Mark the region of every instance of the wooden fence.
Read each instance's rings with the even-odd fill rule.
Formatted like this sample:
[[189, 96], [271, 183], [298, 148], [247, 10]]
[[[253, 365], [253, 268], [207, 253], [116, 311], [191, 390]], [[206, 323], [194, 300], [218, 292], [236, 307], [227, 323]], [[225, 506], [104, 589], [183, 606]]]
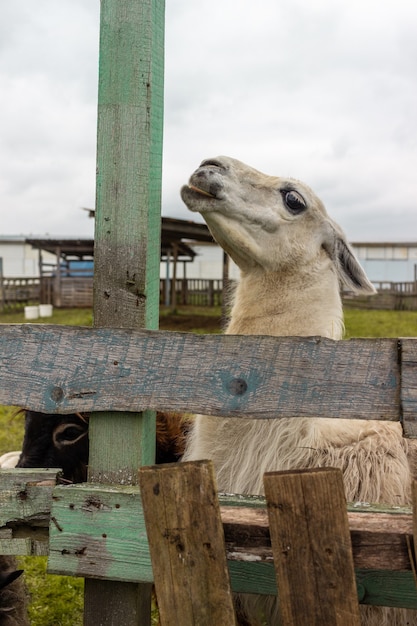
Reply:
[[40, 279], [35, 277], [33, 278], [18, 278], [14, 277], [8, 278], [0, 276], [0, 310], [12, 310], [21, 308], [26, 305], [40, 302]]
[[[210, 465], [201, 463], [141, 469], [141, 486], [98, 482], [54, 488], [54, 471], [3, 470], [1, 483], [0, 548], [5, 554], [49, 554], [49, 572], [88, 577], [89, 581], [148, 584], [155, 579], [163, 625], [233, 623], [219, 620], [219, 610], [230, 611], [230, 590], [280, 595], [284, 613], [294, 611], [304, 620], [284, 623], [311, 623], [319, 605], [327, 620], [315, 623], [337, 624], [327, 611], [348, 610], [356, 618], [358, 603], [417, 608], [417, 593], [413, 571], [413, 519], [411, 509], [354, 504], [345, 507], [341, 474], [337, 471], [281, 473], [265, 477], [267, 499], [222, 495], [218, 506]], [[0, 403], [27, 406], [39, 411], [61, 413], [91, 411], [105, 423], [109, 411], [119, 411], [119, 430], [135, 410], [171, 410], [268, 419], [297, 415], [401, 421], [406, 435], [417, 436], [417, 339], [358, 339], [338, 343], [322, 338], [288, 338], [194, 335], [168, 332], [76, 328], [45, 325], [5, 325], [0, 328]], [[284, 494], [295, 502], [282, 510], [297, 509], [297, 521], [275, 515]], [[294, 550], [290, 564], [282, 549], [282, 536]], [[171, 595], [186, 581], [187, 603], [182, 591], [174, 602]], [[95, 616], [94, 625], [109, 623]], [[333, 521], [323, 528], [322, 516]], [[77, 359], [68, 358], [76, 345]], [[305, 504], [308, 493], [316, 505]], [[115, 437], [110, 445], [117, 448], [120, 444]], [[312, 585], [320, 595], [309, 594]], [[123, 624], [145, 623], [132, 620]]]
[[417, 281], [400, 282], [384, 281], [380, 281], [378, 282], [374, 282], [374, 286], [375, 286], [379, 293], [392, 293], [406, 295], [417, 295]]
[[[0, 305], [5, 310], [22, 308], [26, 305], [33, 303], [52, 304], [58, 308], [93, 307], [93, 278], [84, 276], [61, 276], [57, 282], [56, 276], [45, 275], [40, 278], [3, 278], [3, 290], [0, 286]], [[204, 306], [221, 306], [223, 301], [223, 279], [182, 279], [172, 280], [160, 279], [160, 288], [159, 303], [171, 306], [181, 305]]]
[[[59, 294], [56, 293], [55, 277], [43, 276], [42, 279], [36, 278], [3, 278], [3, 290], [0, 289], [0, 306], [3, 310], [18, 309], [28, 304], [41, 302], [45, 304], [50, 303], [58, 308], [93, 307], [93, 278], [80, 276], [76, 277], [61, 277], [59, 283]], [[178, 279], [174, 280], [160, 279], [159, 284], [159, 301], [160, 305], [177, 306], [185, 305], [194, 306], [221, 306], [229, 299], [224, 297], [222, 279]], [[344, 304], [348, 307], [371, 309], [400, 310], [417, 310], [417, 290], [414, 282], [410, 283], [376, 283], [378, 294], [371, 296], [344, 295]], [[229, 288], [233, 289], [234, 281], [229, 280]]]
[[344, 304], [349, 307], [368, 309], [395, 310], [417, 310], [417, 284], [415, 280], [410, 282], [373, 282], [378, 292], [376, 295], [368, 296], [347, 295], [344, 299]]
[[[154, 462], [155, 408], [237, 417], [274, 418], [294, 415], [401, 420], [406, 436], [416, 437], [416, 391], [417, 343], [413, 340], [357, 340], [337, 343], [319, 338], [301, 339], [257, 337], [195, 336], [154, 331], [158, 324], [163, 92], [163, 29], [164, 7], [162, 0], [101, 0], [94, 298], [94, 329], [30, 325], [0, 326], [0, 402], [52, 413], [92, 411], [89, 422], [90, 448], [88, 484], [55, 487], [52, 471], [3, 470], [0, 493], [0, 547], [5, 554], [49, 553], [49, 571], [85, 577], [84, 626], [149, 626], [151, 583], [156, 580], [163, 624], [199, 625], [232, 624], [229, 577], [234, 590], [279, 594], [284, 615], [292, 613], [295, 595], [303, 600], [294, 609], [298, 624], [316, 623], [337, 624], [336, 615], [348, 616], [343, 625], [357, 624], [358, 606], [353, 569], [361, 602], [417, 608], [417, 596], [410, 558], [414, 529], [411, 511], [394, 509], [363, 513], [364, 535], [344, 506], [339, 475], [329, 471], [287, 477], [299, 487], [296, 492], [284, 482], [283, 493], [295, 493], [303, 530], [299, 537], [286, 533], [298, 527], [287, 516], [284, 529], [277, 518], [280, 476], [265, 477], [271, 531], [266, 528], [265, 505], [261, 501], [228, 496], [218, 510], [210, 465], [197, 464], [142, 470], [140, 489], [138, 468]], [[315, 493], [322, 517], [311, 519], [301, 500]], [[353, 544], [376, 545], [381, 559], [349, 549], [349, 527]], [[164, 554], [150, 553], [145, 524], [159, 546], [165, 541]], [[163, 507], [159, 521], [166, 519], [165, 527], [152, 522], [152, 506]], [[166, 584], [165, 562], [173, 563], [170, 584]], [[330, 484], [333, 502], [321, 498]], [[334, 521], [324, 533], [323, 516]], [[325, 539], [325, 551], [314, 539]], [[282, 559], [290, 564], [282, 574]], [[221, 522], [227, 543], [222, 545]], [[319, 612], [314, 596], [325, 609]], [[292, 544], [303, 549], [288, 551]]]
[[164, 304], [168, 306], [184, 305], [201, 306], [221, 306], [223, 302], [223, 279], [178, 279], [174, 280], [160, 279], [160, 304]]

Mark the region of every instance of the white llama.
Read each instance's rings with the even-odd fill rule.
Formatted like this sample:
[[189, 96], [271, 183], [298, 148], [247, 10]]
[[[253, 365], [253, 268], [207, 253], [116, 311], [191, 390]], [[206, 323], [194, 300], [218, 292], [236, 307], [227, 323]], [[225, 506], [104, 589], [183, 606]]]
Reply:
[[[182, 199], [190, 210], [201, 213], [215, 239], [239, 266], [241, 277], [235, 295], [227, 334], [265, 334], [279, 336], [322, 336], [339, 340], [343, 333], [343, 316], [340, 289], [341, 283], [357, 293], [371, 293], [375, 291], [356, 259], [340, 228], [329, 218], [322, 203], [308, 187], [297, 180], [268, 176], [234, 159], [222, 156], [204, 161], [181, 190]], [[263, 494], [263, 474], [268, 471], [326, 466], [342, 469], [347, 500], [404, 504], [410, 503], [410, 473], [407, 457], [407, 447], [400, 424], [378, 421], [314, 418], [259, 420], [197, 416], [194, 428], [188, 442], [184, 460], [213, 459], [219, 491], [252, 494]], [[417, 611], [361, 606], [362, 623], [368, 626], [394, 626], [417, 625]], [[270, 626], [278, 624], [277, 603], [258, 597], [256, 601], [245, 602], [251, 625], [260, 623], [257, 611], [263, 611]]]

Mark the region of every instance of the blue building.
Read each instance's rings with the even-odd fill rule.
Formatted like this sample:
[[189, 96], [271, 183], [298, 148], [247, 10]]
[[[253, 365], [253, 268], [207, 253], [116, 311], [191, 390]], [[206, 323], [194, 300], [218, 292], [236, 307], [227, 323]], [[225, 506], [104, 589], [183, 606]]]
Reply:
[[361, 242], [357, 243], [353, 243], [352, 246], [366, 273], [370, 280], [375, 283], [380, 282], [409, 282], [417, 280], [417, 242]]

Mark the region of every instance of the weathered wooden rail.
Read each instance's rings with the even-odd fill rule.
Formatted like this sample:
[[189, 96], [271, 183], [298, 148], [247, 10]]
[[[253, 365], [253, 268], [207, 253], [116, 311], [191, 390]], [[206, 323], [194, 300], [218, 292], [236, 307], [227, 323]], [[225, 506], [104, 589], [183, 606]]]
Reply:
[[353, 418], [402, 421], [406, 436], [417, 437], [417, 340], [409, 338], [395, 339], [356, 339], [340, 342], [322, 338], [288, 338], [199, 335], [172, 332], [96, 329], [29, 324], [0, 326], [0, 404], [15, 404], [46, 412], [102, 411], [173, 410], [221, 415], [263, 418], [291, 416]]
[[[417, 339], [358, 339], [340, 342], [319, 338], [286, 338], [227, 336], [115, 329], [96, 329], [29, 324], [0, 326], [0, 403], [27, 406], [47, 413], [83, 411], [94, 411], [98, 421], [107, 419], [108, 411], [118, 411], [120, 428], [135, 410], [158, 409], [268, 419], [294, 416], [374, 419], [400, 421], [407, 436], [414, 437], [417, 395]], [[39, 474], [24, 470], [3, 470], [0, 494], [0, 549], [7, 554], [49, 554], [49, 571], [86, 577], [90, 580], [117, 581], [124, 584], [149, 583], [154, 579], [145, 527], [146, 511], [159, 511], [147, 492], [148, 505], [144, 512], [140, 488], [134, 484], [87, 483], [82, 485], [53, 487], [50, 474]], [[412, 567], [413, 514], [409, 509], [352, 504], [348, 511], [333, 502], [321, 504], [330, 516], [336, 509], [341, 520], [346, 515], [352, 548], [358, 598], [363, 603], [417, 608], [417, 594]], [[228, 576], [235, 591], [276, 594], [280, 557], [272, 542], [264, 499], [220, 496], [220, 518], [224, 529]], [[152, 471], [151, 482], [168, 474], [174, 482], [179, 472], [188, 471], [186, 463], [180, 469], [170, 466]], [[211, 532], [205, 521], [212, 510], [199, 507], [202, 527]], [[157, 559], [153, 564], [156, 582], [164, 569]], [[180, 507], [187, 509], [187, 492], [179, 497]], [[197, 463], [189, 470], [195, 479], [201, 469]], [[333, 584], [347, 584], [341, 571]], [[161, 555], [161, 545], [152, 539], [151, 543]], [[178, 501], [178, 490], [171, 489], [174, 501]]]

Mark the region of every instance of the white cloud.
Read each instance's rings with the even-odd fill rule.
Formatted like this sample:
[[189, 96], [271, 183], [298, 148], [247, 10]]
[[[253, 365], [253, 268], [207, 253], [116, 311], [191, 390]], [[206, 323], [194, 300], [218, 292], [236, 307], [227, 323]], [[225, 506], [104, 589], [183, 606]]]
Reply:
[[[417, 44], [414, 31], [417, 7], [411, 0], [393, 2], [328, 0], [239, 1], [179, 0], [166, 3], [166, 49], [163, 214], [195, 220], [181, 203], [178, 190], [202, 159], [219, 154], [232, 155], [270, 174], [289, 175], [304, 180], [323, 198], [332, 216], [343, 226], [351, 239], [410, 239], [417, 237], [417, 178], [414, 173], [417, 153], [417, 83], [415, 79]], [[0, 82], [4, 96], [0, 104], [0, 196], [2, 208], [1, 233], [17, 233], [92, 234], [92, 224], [78, 207], [94, 205], [98, 32], [98, 4], [95, 0], [41, 0], [35, 4], [21, 0], [6, 4], [0, 27]]]

